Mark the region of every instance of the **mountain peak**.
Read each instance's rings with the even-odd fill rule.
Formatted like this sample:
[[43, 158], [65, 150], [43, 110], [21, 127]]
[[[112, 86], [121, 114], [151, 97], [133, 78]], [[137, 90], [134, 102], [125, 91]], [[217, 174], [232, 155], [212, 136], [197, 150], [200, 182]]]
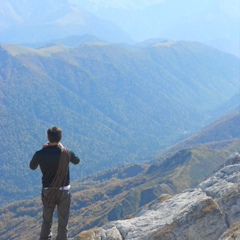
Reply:
[[156, 239], [160, 240], [181, 239], [189, 239], [193, 240], [202, 239], [208, 240], [213, 239], [227, 239], [228, 234], [234, 232], [240, 236], [239, 232], [235, 226], [240, 220], [239, 214], [240, 208], [238, 201], [240, 195], [238, 187], [238, 183], [240, 171], [240, 155], [237, 153], [230, 157], [220, 169], [209, 178], [204, 181], [195, 188], [186, 190], [181, 193], [174, 196], [164, 195], [145, 206], [136, 213], [129, 219], [110, 222], [102, 227], [83, 232], [79, 235], [80, 239], [95, 239], [98, 237], [102, 239], [119, 239], [123, 240], [132, 239]]

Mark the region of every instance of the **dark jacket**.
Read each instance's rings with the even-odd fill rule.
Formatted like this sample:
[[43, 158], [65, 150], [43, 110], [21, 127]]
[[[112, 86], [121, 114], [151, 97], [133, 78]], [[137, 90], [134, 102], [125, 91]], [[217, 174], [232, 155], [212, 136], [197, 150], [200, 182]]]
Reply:
[[[43, 148], [35, 153], [31, 161], [30, 162], [30, 169], [35, 170], [38, 166], [39, 164], [42, 174], [42, 184], [43, 188], [46, 188], [50, 186], [54, 178], [57, 171], [61, 152], [61, 150], [60, 146], [56, 145], [57, 146], [48, 146]], [[74, 164], [78, 164], [81, 160], [71, 151], [70, 150], [71, 156], [70, 162]], [[63, 186], [68, 186], [70, 183], [69, 168], [67, 178]]]

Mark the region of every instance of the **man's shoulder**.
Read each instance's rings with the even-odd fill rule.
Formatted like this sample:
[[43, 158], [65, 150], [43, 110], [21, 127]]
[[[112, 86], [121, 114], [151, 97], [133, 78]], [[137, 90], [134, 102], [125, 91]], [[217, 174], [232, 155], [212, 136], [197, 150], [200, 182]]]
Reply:
[[36, 151], [36, 154], [40, 154], [45, 151], [46, 151], [46, 150], [45, 146], [44, 148], [42, 148]]
[[49, 147], [43, 146], [41, 149], [37, 150], [35, 154], [38, 155], [46, 154], [47, 153], [51, 151]]

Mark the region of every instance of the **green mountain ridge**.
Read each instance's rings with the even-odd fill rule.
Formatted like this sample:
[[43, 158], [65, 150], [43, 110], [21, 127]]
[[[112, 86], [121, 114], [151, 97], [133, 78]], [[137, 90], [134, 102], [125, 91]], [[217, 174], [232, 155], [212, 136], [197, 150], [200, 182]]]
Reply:
[[13, 45], [1, 45], [0, 52], [1, 61], [0, 66], [0, 101], [1, 117], [0, 126], [1, 130], [0, 147], [2, 164], [0, 168], [1, 180], [0, 195], [1, 203], [36, 196], [40, 182], [40, 172], [32, 172], [27, 168], [32, 155], [46, 140], [46, 129], [53, 125], [59, 125], [63, 131], [63, 144], [70, 147], [82, 160], [81, 165], [72, 171], [72, 181], [95, 172], [126, 164], [145, 161], [151, 159], [168, 147], [192, 134], [223, 113], [219, 111], [209, 115], [211, 109], [215, 109], [226, 103], [237, 93], [239, 88], [238, 59], [235, 57], [197, 43], [183, 42], [162, 42], [146, 47], [135, 49], [101, 42], [97, 43], [83, 44], [74, 48], [59, 45], [38, 49], [34, 49]]

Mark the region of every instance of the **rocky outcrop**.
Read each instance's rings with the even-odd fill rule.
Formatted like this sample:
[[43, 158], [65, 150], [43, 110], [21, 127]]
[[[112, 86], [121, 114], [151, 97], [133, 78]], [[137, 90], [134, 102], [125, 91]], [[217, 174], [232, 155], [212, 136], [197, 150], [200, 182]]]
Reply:
[[105, 240], [131, 240], [129, 239], [144, 240], [148, 239], [155, 240], [215, 240], [222, 239], [220, 240], [240, 239], [240, 193], [239, 189], [240, 171], [240, 154], [233, 154], [219, 170], [206, 180], [193, 189], [188, 189], [181, 193], [174, 196], [164, 195], [145, 206], [128, 219], [110, 222], [104, 226], [80, 233], [74, 240], [94, 240], [98, 239]]

